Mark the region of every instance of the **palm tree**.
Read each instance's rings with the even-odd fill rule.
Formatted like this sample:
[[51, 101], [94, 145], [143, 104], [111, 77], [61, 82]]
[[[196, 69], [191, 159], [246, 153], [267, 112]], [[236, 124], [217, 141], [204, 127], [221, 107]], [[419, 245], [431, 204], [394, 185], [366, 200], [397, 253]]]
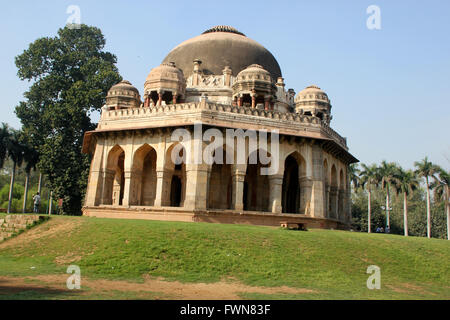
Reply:
[[403, 193], [404, 218], [404, 235], [408, 237], [408, 208], [407, 197], [415, 190], [419, 188], [420, 183], [415, 173], [411, 170], [404, 171], [400, 166], [395, 176], [393, 185], [396, 191], [396, 194]]
[[430, 187], [434, 190], [435, 197], [444, 201], [447, 218], [447, 236], [450, 241], [450, 190], [449, 186], [450, 182], [450, 172], [445, 171], [444, 169], [440, 168], [438, 172], [438, 177], [434, 177], [435, 181]]
[[395, 173], [396, 173], [398, 169], [398, 165], [394, 163], [388, 163], [384, 160], [383, 160], [380, 167], [379, 168], [379, 173], [381, 177], [381, 185], [382, 189], [386, 191], [386, 226], [390, 228], [390, 217], [389, 213], [390, 209], [390, 187], [391, 185], [394, 181], [395, 177]]
[[5, 123], [2, 123], [2, 125], [0, 128], [0, 169], [3, 168], [5, 160], [6, 160], [7, 156], [7, 146], [10, 136], [10, 130], [9, 126]]
[[426, 184], [427, 198], [427, 237], [430, 238], [431, 236], [431, 208], [430, 191], [430, 187], [429, 178], [434, 176], [439, 171], [439, 167], [430, 162], [426, 156], [422, 161], [414, 163], [416, 170], [416, 174], [421, 177], [425, 179]]
[[353, 186], [354, 190], [358, 190], [357, 189], [359, 186], [360, 182], [359, 173], [360, 175], [360, 170], [357, 163], [353, 164], [351, 164], [350, 163], [348, 172], [349, 176], [349, 180], [350, 182]]
[[371, 233], [371, 198], [372, 186], [378, 186], [380, 179], [378, 167], [374, 164], [370, 165], [372, 166], [368, 166], [365, 164], [361, 164], [362, 170], [360, 173], [360, 180], [361, 186], [365, 186], [368, 193], [368, 233]]
[[15, 180], [16, 168], [21, 166], [23, 161], [23, 146], [20, 138], [21, 132], [13, 129], [9, 129], [10, 133], [9, 137], [4, 141], [6, 148], [7, 152], [7, 156], [13, 161], [13, 169], [11, 175], [11, 179], [9, 195], [8, 207], [7, 212], [11, 214], [11, 209], [13, 194], [13, 189]]
[[26, 164], [25, 168], [26, 176], [25, 186], [24, 197], [22, 212], [25, 213], [26, 211], [26, 205], [28, 193], [29, 180], [31, 171], [33, 168], [34, 172], [36, 170], [36, 166], [39, 160], [39, 155], [37, 151], [33, 148], [28, 145], [24, 145], [24, 155], [23, 153], [24, 160]]

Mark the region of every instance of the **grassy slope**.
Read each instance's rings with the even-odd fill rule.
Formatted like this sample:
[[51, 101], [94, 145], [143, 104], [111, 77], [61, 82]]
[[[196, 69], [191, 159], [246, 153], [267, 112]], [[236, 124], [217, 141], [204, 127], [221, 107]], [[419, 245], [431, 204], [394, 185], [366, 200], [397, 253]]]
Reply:
[[[161, 276], [167, 279], [188, 282], [216, 282], [230, 277], [247, 284], [261, 286], [287, 286], [312, 289], [317, 293], [274, 296], [243, 294], [246, 298], [273, 298], [380, 299], [428, 298], [437, 299], [450, 299], [450, 242], [445, 240], [404, 237], [394, 235], [366, 234], [339, 231], [311, 230], [307, 232], [289, 231], [274, 228], [251, 226], [103, 219], [76, 217], [54, 217], [52, 223], [79, 222], [78, 226], [69, 233], [63, 231], [32, 241], [26, 241], [27, 234], [20, 235], [24, 240], [21, 244], [10, 248], [0, 249], [0, 274], [20, 276], [28, 275], [64, 273], [69, 263], [81, 266], [82, 276], [93, 278], [122, 279], [133, 281], [142, 281], [142, 275]], [[382, 290], [368, 290], [366, 286], [367, 277], [366, 268], [373, 264], [381, 268]], [[50, 223], [45, 223], [36, 228], [49, 228]], [[63, 257], [64, 262], [56, 263]]]

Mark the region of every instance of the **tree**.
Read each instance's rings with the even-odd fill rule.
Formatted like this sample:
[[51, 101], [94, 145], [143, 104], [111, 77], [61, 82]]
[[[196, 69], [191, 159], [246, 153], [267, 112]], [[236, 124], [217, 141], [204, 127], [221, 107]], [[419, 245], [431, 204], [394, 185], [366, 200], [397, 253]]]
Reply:
[[39, 161], [39, 155], [37, 151], [33, 148], [28, 145], [24, 145], [24, 162], [26, 163], [25, 168], [26, 178], [25, 182], [24, 197], [22, 212], [25, 213], [26, 211], [26, 205], [28, 193], [30, 176], [31, 170], [36, 170], [36, 166]]
[[11, 174], [11, 178], [9, 196], [7, 213], [11, 213], [11, 208], [13, 196], [16, 171], [17, 167], [20, 167], [22, 164], [24, 156], [24, 147], [21, 141], [21, 132], [10, 128], [9, 130], [9, 134], [4, 141], [6, 149], [7, 157], [10, 158], [13, 163], [13, 168]]
[[434, 176], [439, 170], [439, 167], [430, 162], [426, 156], [424, 159], [419, 162], [414, 162], [416, 169], [416, 174], [425, 179], [427, 195], [427, 237], [431, 239], [431, 210], [430, 187], [430, 183], [429, 178]]
[[350, 164], [349, 167], [349, 180], [350, 182], [353, 186], [354, 190], [358, 190], [357, 189], [359, 186], [360, 182], [359, 173], [360, 175], [360, 170], [357, 163], [353, 164]]
[[398, 166], [394, 163], [388, 163], [384, 160], [383, 159], [379, 168], [379, 172], [381, 179], [381, 185], [382, 189], [386, 191], [386, 227], [390, 227], [390, 213], [389, 215], [390, 207], [390, 190], [391, 184], [394, 180], [395, 178], [395, 174], [398, 168]]
[[419, 188], [419, 182], [417, 178], [415, 173], [411, 170], [406, 171], [399, 167], [395, 175], [394, 179], [394, 183], [393, 185], [396, 191], [396, 194], [401, 193], [403, 194], [404, 228], [404, 235], [408, 237], [408, 206], [407, 199], [410, 194], [415, 190]]
[[113, 54], [103, 51], [105, 40], [99, 28], [82, 25], [80, 29], [71, 29], [67, 27], [59, 30], [57, 37], [36, 39], [15, 61], [20, 79], [34, 82], [25, 94], [26, 101], [20, 103], [16, 108], [16, 114], [21, 120], [23, 128], [31, 146], [40, 153], [38, 167], [46, 176], [48, 184], [58, 199], [63, 199], [62, 213], [79, 215], [87, 183], [90, 161], [89, 156], [81, 153], [84, 132], [96, 129], [89, 116], [92, 112], [99, 111], [104, 104], [107, 92], [111, 86], [121, 80], [116, 65], [116, 58]]
[[361, 164], [362, 169], [360, 173], [360, 182], [362, 186], [366, 188], [368, 195], [368, 233], [371, 233], [371, 200], [372, 186], [378, 186], [380, 181], [380, 177], [378, 168], [375, 164], [368, 166], [365, 164]]
[[450, 173], [441, 168], [440, 167], [437, 174], [438, 176], [434, 176], [434, 181], [430, 187], [430, 188], [434, 189], [434, 194], [437, 199], [442, 199], [444, 203], [444, 206], [447, 218], [447, 239], [450, 240], [450, 190], [449, 186], [450, 182]]
[[8, 142], [10, 138], [10, 129], [7, 123], [2, 123], [2, 125], [0, 128], [0, 169], [2, 169], [4, 165], [4, 163], [7, 158], [7, 148]]

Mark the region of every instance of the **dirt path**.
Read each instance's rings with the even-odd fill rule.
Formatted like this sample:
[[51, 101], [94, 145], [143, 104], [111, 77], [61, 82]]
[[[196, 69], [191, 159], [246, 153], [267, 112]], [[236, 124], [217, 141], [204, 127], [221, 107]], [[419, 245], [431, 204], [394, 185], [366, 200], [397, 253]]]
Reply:
[[[287, 294], [315, 293], [315, 291], [307, 289], [292, 288], [284, 286], [271, 288], [250, 286], [235, 282], [224, 281], [215, 283], [186, 283], [166, 281], [162, 279], [157, 279], [146, 277], [144, 283], [136, 283], [123, 281], [105, 280], [97, 280], [82, 278], [81, 283], [82, 292], [91, 295], [113, 292], [135, 293], [144, 292], [163, 294], [163, 296], [170, 299], [192, 300], [213, 300], [242, 299], [238, 293]], [[70, 292], [66, 287], [66, 282], [68, 275], [43, 275], [32, 277], [10, 277], [0, 276], [0, 294], [12, 294], [25, 291], [38, 291], [43, 290], [43, 293], [66, 293]], [[89, 288], [84, 291], [83, 287]]]

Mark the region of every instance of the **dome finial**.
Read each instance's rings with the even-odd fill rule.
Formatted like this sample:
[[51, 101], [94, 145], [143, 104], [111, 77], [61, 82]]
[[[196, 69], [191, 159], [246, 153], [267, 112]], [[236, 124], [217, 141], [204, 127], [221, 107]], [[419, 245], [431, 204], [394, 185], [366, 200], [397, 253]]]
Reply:
[[202, 33], [203, 34], [211, 33], [216, 32], [225, 32], [238, 34], [244, 36], [245, 36], [245, 34], [230, 26], [223, 25], [219, 25], [209, 29]]

